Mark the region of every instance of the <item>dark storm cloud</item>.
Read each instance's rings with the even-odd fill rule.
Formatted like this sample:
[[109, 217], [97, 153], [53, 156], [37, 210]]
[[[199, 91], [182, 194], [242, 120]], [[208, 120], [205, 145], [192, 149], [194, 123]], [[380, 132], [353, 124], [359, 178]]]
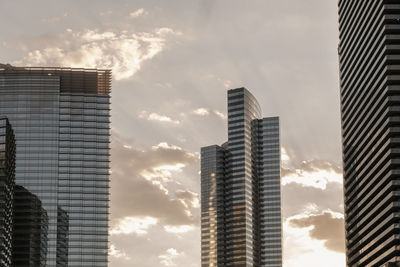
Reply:
[[148, 216], [160, 219], [167, 225], [191, 225], [196, 223], [195, 219], [188, 212], [193, 206], [185, 205], [185, 201], [192, 203], [194, 197], [192, 192], [184, 190], [177, 191], [176, 198], [166, 193], [161, 182], [155, 183], [144, 177], [143, 172], [146, 171], [155, 175], [163, 175], [154, 171], [155, 168], [167, 165], [172, 166], [178, 164], [188, 165], [197, 163], [197, 159], [194, 155], [176, 147], [160, 146], [145, 150], [124, 147], [120, 141], [114, 140], [112, 148], [112, 163], [111, 192], [111, 204], [112, 218], [120, 218], [130, 216]]
[[294, 219], [290, 220], [290, 224], [294, 227], [301, 228], [313, 226], [313, 228], [310, 232], [310, 237], [314, 239], [321, 240], [325, 241], [325, 246], [329, 249], [334, 251], [344, 253], [344, 218], [335, 218], [330, 212], [325, 212], [325, 213], [302, 218], [300, 219]]

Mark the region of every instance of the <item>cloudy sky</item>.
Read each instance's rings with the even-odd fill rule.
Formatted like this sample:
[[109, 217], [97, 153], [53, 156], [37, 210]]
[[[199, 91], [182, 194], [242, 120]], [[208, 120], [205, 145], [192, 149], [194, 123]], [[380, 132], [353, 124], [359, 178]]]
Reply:
[[111, 246], [110, 251], [110, 267], [161, 267], [165, 266], [200, 267], [199, 193], [200, 189], [199, 166], [199, 150], [201, 146], [223, 143], [227, 139], [226, 114], [226, 89], [246, 86], [258, 99], [265, 116], [280, 116], [283, 163], [282, 178], [284, 226], [284, 255], [285, 267], [339, 267], [345, 265], [343, 233], [343, 218], [337, 46], [337, 1], [299, 0], [112, 0], [70, 0], [66, 1], [42, 0], [0, 0], [0, 62], [18, 65], [90, 67], [113, 69], [112, 116]]

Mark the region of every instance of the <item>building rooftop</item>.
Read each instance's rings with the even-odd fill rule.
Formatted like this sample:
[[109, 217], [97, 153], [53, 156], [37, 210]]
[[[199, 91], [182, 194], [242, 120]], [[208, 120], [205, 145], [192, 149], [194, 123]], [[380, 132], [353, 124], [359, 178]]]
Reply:
[[111, 70], [105, 69], [94, 69], [76, 68], [54, 67], [18, 67], [7, 64], [0, 64], [0, 76], [42, 76], [46, 77], [51, 76], [55, 76], [60, 78], [60, 92], [81, 93], [88, 93], [109, 95], [111, 91]]

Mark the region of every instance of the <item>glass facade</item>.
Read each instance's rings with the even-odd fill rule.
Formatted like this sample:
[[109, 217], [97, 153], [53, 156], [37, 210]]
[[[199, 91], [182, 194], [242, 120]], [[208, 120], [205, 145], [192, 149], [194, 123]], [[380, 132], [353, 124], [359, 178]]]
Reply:
[[224, 208], [223, 204], [225, 176], [226, 171], [225, 164], [226, 151], [223, 147], [213, 146], [205, 147], [201, 149], [201, 228], [201, 246], [202, 266], [218, 267], [224, 265], [224, 256], [221, 252], [224, 246]]
[[339, 45], [341, 110], [345, 217], [347, 266], [382, 266], [387, 263], [400, 261], [400, 156], [399, 152], [400, 148], [400, 78], [399, 74], [400, 58], [400, 6], [398, 0], [382, 0], [366, 1], [338, 0], [340, 41]]
[[42, 267], [46, 266], [48, 233], [48, 216], [39, 198], [20, 185], [16, 185], [14, 198], [13, 233], [12, 266], [16, 267], [37, 266]]
[[228, 142], [222, 146], [213, 146], [202, 148], [201, 153], [202, 211], [202, 266], [263, 266], [278, 267], [282, 266], [281, 228], [280, 163], [279, 122], [278, 117], [261, 119], [261, 112], [258, 102], [250, 92], [244, 88], [228, 90]]
[[11, 267], [12, 257], [12, 248], [13, 204], [15, 181], [15, 137], [11, 125], [6, 117], [0, 116], [0, 266], [7, 267]]
[[46, 212], [48, 221], [46, 242], [47, 246], [46, 266], [107, 266], [108, 236], [109, 168], [110, 90], [110, 71], [98, 70], [55, 68], [22, 68], [3, 66], [0, 70], [0, 114], [7, 115], [14, 126], [17, 141], [16, 182], [37, 196]]

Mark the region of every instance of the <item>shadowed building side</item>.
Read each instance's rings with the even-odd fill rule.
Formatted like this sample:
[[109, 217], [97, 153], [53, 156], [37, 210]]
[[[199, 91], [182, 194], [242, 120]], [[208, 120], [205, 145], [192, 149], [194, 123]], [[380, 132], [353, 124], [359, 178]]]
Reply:
[[15, 155], [16, 151], [15, 142], [15, 137], [11, 125], [6, 117], [0, 116], [0, 266], [7, 267], [13, 266], [12, 263], [12, 244], [13, 222], [13, 205], [15, 181]]
[[344, 180], [344, 195], [347, 265], [351, 267], [360, 266], [380, 266], [400, 261], [400, 115], [400, 6], [398, 0], [383, 0], [365, 1], [339, 0], [339, 38], [340, 82], [343, 162]]
[[18, 267], [42, 267], [46, 266], [46, 260], [48, 249], [47, 245], [48, 233], [48, 216], [42, 205], [42, 203], [38, 197], [22, 186], [16, 185], [15, 187], [14, 204], [14, 216], [13, 239], [13, 266]]
[[57, 229], [57, 256], [56, 254], [57, 259], [56, 261], [57, 267], [67, 267], [68, 265], [68, 246], [69, 224], [69, 217], [67, 212], [60, 207], [58, 207]]

